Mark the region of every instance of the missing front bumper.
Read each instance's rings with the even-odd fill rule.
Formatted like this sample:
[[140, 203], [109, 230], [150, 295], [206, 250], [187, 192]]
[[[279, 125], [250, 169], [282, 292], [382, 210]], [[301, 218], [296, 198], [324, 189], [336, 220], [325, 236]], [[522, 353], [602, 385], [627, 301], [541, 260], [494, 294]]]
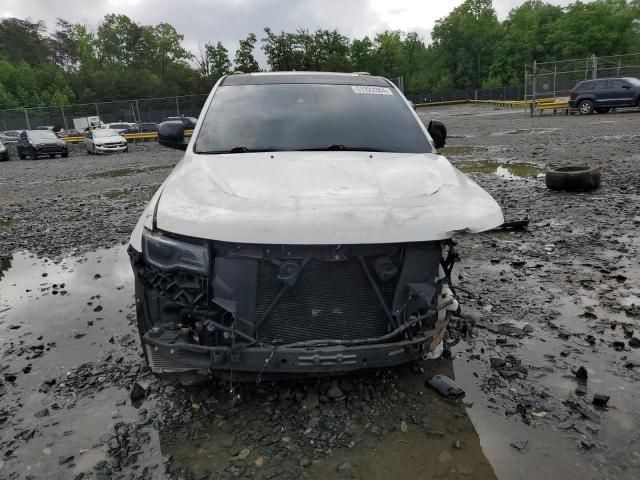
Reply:
[[434, 329], [417, 338], [394, 342], [352, 346], [321, 346], [304, 348], [283, 346], [250, 346], [234, 349], [227, 347], [210, 347], [189, 343], [187, 334], [177, 331], [172, 331], [155, 328], [146, 333], [143, 337], [148, 362], [153, 373], [180, 373], [190, 371], [225, 373], [266, 375], [319, 374], [338, 374], [373, 368], [383, 368], [437, 356], [448, 320], [448, 313], [439, 321]]

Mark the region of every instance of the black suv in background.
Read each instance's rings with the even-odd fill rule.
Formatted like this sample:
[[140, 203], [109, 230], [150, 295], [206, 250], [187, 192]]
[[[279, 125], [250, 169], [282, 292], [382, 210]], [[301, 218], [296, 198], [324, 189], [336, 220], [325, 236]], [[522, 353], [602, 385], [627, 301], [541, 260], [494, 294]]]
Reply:
[[579, 82], [570, 93], [569, 107], [573, 108], [577, 108], [580, 114], [606, 113], [612, 108], [621, 107], [632, 107], [639, 106], [640, 94], [640, 80], [634, 78], [629, 77], [625, 78], [607, 78], [592, 80], [588, 80]]
[[40, 156], [48, 156], [52, 159], [58, 154], [65, 158], [69, 155], [67, 144], [56, 136], [56, 134], [49, 130], [28, 130], [21, 132], [18, 141], [16, 145], [19, 158], [24, 159], [28, 156], [34, 160]]

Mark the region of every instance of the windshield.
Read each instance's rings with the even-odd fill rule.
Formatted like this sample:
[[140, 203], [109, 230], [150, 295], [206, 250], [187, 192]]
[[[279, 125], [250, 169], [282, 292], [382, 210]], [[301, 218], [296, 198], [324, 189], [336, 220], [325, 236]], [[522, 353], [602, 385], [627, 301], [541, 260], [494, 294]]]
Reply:
[[93, 136], [96, 138], [107, 137], [116, 136], [120, 136], [119, 133], [112, 129], [97, 129], [93, 131]]
[[53, 132], [46, 130], [34, 130], [29, 132], [29, 137], [33, 139], [58, 139], [58, 138]]
[[277, 150], [355, 150], [415, 153], [431, 152], [426, 136], [409, 108], [393, 88], [386, 87], [316, 84], [269, 84], [256, 85], [222, 86], [217, 90], [200, 130], [195, 147], [196, 153], [238, 153], [252, 151]]

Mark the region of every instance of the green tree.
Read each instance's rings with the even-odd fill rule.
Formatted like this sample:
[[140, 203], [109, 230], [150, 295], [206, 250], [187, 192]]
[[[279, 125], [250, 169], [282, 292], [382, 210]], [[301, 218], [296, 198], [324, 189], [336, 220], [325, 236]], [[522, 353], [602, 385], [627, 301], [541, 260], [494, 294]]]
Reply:
[[250, 33], [244, 40], [240, 40], [239, 47], [236, 51], [234, 61], [235, 65], [235, 69], [245, 73], [258, 72], [260, 71], [258, 63], [255, 59], [253, 53], [257, 39], [256, 35], [254, 33]]
[[205, 47], [206, 55], [210, 64], [210, 76], [214, 81], [223, 76], [228, 74], [231, 67], [231, 63], [228, 55], [228, 51], [219, 40], [215, 45], [207, 44]]
[[553, 51], [558, 58], [565, 58], [569, 59], [588, 56], [592, 54], [601, 55], [608, 55], [635, 52], [640, 51], [640, 2], [636, 1], [630, 2], [623, 0], [597, 0], [591, 3], [583, 3], [578, 1], [566, 7], [565, 14], [556, 19], [547, 38], [547, 48]]
[[50, 55], [49, 45], [43, 35], [47, 28], [43, 21], [33, 22], [28, 19], [21, 19], [9, 17], [0, 20], [0, 55], [5, 58], [13, 62], [17, 62], [24, 61], [30, 64], [34, 65], [43, 63], [47, 61]]
[[488, 76], [489, 69], [493, 61], [495, 47], [501, 34], [501, 25], [498, 21], [491, 0], [466, 0], [457, 7], [446, 17], [437, 21], [432, 33], [432, 38], [434, 46], [443, 60], [444, 65], [453, 80], [453, 86], [457, 88], [471, 88], [480, 86]]

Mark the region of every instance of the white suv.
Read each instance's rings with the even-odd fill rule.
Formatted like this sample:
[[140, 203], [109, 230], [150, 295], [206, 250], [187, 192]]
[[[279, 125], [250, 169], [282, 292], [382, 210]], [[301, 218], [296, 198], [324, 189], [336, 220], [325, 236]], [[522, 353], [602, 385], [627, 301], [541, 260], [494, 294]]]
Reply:
[[492, 197], [435, 151], [444, 144], [446, 129], [436, 121], [425, 128], [409, 102], [389, 80], [365, 74], [294, 73], [235, 74], [218, 80], [207, 100], [191, 138], [186, 140], [182, 121], [166, 122], [159, 126], [159, 143], [186, 151], [184, 156], [153, 197], [132, 233], [129, 250], [135, 275], [138, 325], [147, 360], [154, 373], [251, 376], [326, 374], [389, 366], [438, 355], [450, 313], [459, 306], [448, 284], [455, 255], [451, 238], [455, 231], [480, 232], [502, 224], [502, 212]]

